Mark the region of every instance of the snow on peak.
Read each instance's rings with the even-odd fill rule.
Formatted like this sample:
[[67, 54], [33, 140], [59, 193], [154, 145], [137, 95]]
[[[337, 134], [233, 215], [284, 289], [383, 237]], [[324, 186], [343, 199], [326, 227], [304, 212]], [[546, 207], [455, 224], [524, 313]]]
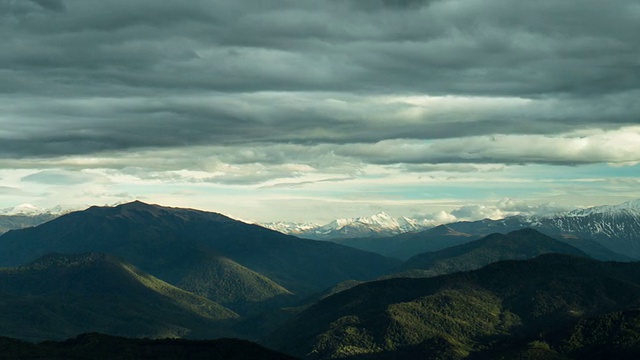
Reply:
[[278, 221], [279, 222], [259, 223], [257, 224], [269, 229], [277, 231], [282, 233], [289, 234], [299, 234], [319, 227], [319, 225], [315, 223], [296, 223], [292, 222]]
[[43, 212], [43, 210], [36, 206], [31, 204], [25, 203], [27, 204], [22, 204], [11, 208], [7, 208], [0, 210], [0, 214], [7, 215], [35, 215], [39, 214]]
[[618, 214], [622, 212], [627, 212], [631, 211], [640, 213], [640, 199], [635, 199], [616, 205], [606, 205], [591, 207], [590, 208], [574, 210], [569, 212], [568, 215], [573, 216], [579, 217], [592, 215], [596, 214], [613, 215]]
[[376, 214], [369, 217], [363, 217], [357, 218], [352, 222], [358, 222], [363, 224], [372, 225], [377, 225], [386, 228], [398, 228], [398, 225], [397, 221], [387, 214], [382, 212]]
[[16, 215], [33, 216], [45, 214], [54, 215], [62, 215], [71, 212], [85, 209], [89, 207], [88, 205], [59, 205], [46, 209], [44, 209], [34, 205], [26, 203], [13, 207], [8, 208], [0, 209], [0, 215]]
[[[423, 230], [432, 226], [427, 226], [420, 221], [404, 217], [395, 218], [384, 212], [379, 213], [366, 217], [346, 218], [336, 219], [324, 225], [312, 228], [308, 228], [296, 233], [299, 235], [307, 235], [315, 238], [320, 237], [345, 236], [371, 236], [371, 234], [390, 235], [406, 232]], [[284, 233], [295, 234], [294, 231], [282, 229]], [[271, 228], [267, 223], [263, 225]]]
[[628, 209], [640, 211], [640, 198], [632, 200], [631, 200], [617, 206], [626, 209]]

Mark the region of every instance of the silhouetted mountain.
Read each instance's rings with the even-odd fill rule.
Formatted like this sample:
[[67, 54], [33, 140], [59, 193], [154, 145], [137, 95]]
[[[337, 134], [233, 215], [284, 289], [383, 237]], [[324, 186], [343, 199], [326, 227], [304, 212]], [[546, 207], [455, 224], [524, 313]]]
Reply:
[[395, 276], [433, 276], [478, 269], [486, 265], [503, 260], [521, 260], [530, 259], [546, 253], [557, 253], [588, 257], [584, 252], [572, 246], [554, 239], [532, 229], [524, 229], [504, 234], [495, 233], [478, 240], [444, 249], [436, 252], [430, 252], [414, 256], [401, 266], [401, 272]]
[[6, 338], [0, 338], [0, 360], [30, 359], [65, 360], [69, 359], [86, 360], [137, 359], [176, 360], [198, 359], [217, 360], [296, 360], [293, 357], [270, 350], [249, 341], [232, 339], [204, 340], [165, 339], [161, 340], [139, 339], [130, 339], [93, 333], [87, 333], [66, 341], [56, 342], [50, 341], [38, 344], [33, 344]]
[[[531, 260], [498, 262], [477, 270], [429, 278], [399, 278], [366, 283], [328, 297], [301, 313], [269, 337], [266, 343], [279, 350], [310, 359], [347, 358], [390, 358], [429, 353], [423, 358], [442, 359], [461, 359], [471, 355], [507, 347], [512, 343], [525, 339], [529, 342], [539, 339], [539, 333], [557, 330], [582, 319], [640, 307], [640, 263], [605, 263], [581, 257], [557, 254], [546, 254]], [[603, 337], [610, 336], [603, 330]]]
[[171, 208], [135, 202], [114, 207], [94, 207], [65, 215], [34, 228], [12, 231], [0, 236], [0, 266], [18, 266], [50, 252], [67, 253], [98, 252], [112, 254], [165, 281], [237, 309], [247, 304], [290, 295], [304, 295], [318, 291], [348, 279], [369, 279], [377, 277], [397, 265], [396, 261], [374, 254], [326, 242], [301, 239], [231, 219], [219, 214], [188, 209]]
[[26, 266], [0, 269], [0, 302], [3, 310], [0, 314], [0, 335], [32, 340], [61, 339], [89, 331], [97, 331], [117, 335], [141, 337], [185, 337], [200, 338], [221, 336], [228, 333], [228, 322], [239, 317], [234, 312], [208, 299], [174, 287], [111, 256], [98, 254], [63, 255], [52, 254], [43, 257]]

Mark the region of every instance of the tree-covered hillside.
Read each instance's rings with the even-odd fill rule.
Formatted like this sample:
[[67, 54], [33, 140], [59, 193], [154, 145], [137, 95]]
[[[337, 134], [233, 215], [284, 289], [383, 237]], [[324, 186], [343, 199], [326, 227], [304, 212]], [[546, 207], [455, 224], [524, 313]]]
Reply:
[[499, 262], [477, 270], [430, 278], [411, 279], [402, 278], [366, 283], [327, 298], [303, 312], [270, 336], [265, 343], [285, 352], [310, 359], [345, 358], [356, 356], [372, 356], [385, 358], [402, 358], [401, 354], [418, 353], [428, 350], [434, 359], [460, 359], [502, 347], [505, 342], [538, 339], [540, 335], [587, 318], [640, 307], [640, 263], [607, 263], [568, 255], [546, 254], [532, 260]]

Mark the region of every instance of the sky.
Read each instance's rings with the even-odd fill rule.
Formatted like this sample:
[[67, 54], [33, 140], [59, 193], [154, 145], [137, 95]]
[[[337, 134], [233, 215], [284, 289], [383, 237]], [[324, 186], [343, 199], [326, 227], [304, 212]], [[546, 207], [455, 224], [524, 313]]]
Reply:
[[151, 203], [209, 210], [252, 221], [327, 221], [340, 217], [366, 216], [382, 210], [394, 216], [421, 214], [437, 221], [491, 217], [618, 203], [640, 197], [640, 4], [637, 0], [290, 0], [180, 1], [152, 0], [0, 0], [0, 209], [27, 203], [46, 208], [61, 204], [112, 205], [136, 199]]

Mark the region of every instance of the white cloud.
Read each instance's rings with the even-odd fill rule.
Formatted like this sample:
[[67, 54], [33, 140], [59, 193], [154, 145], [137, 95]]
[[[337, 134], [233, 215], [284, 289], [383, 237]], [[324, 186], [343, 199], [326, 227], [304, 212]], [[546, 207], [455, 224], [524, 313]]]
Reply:
[[582, 131], [580, 134], [568, 133], [556, 135], [502, 135], [480, 136], [428, 141], [403, 139], [381, 141], [374, 144], [353, 144], [340, 146], [336, 150], [337, 154], [361, 159], [372, 163], [387, 164], [400, 163], [423, 164], [458, 163], [530, 164], [559, 164], [564, 165], [597, 163], [636, 164], [640, 161], [640, 127], [634, 126], [609, 131], [599, 130], [586, 135]]

